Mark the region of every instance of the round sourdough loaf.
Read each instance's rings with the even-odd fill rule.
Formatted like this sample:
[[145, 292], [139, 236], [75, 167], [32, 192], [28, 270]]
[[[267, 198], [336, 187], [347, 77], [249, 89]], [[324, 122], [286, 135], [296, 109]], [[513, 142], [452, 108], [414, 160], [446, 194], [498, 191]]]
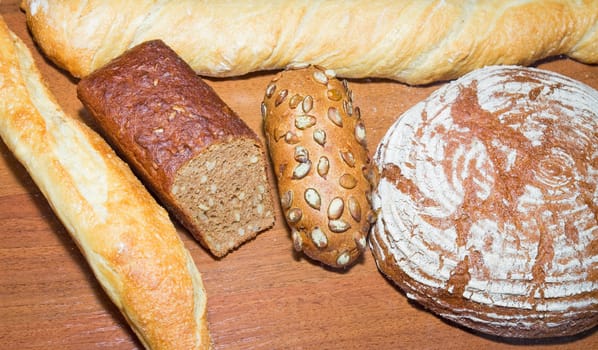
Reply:
[[382, 139], [373, 158], [380, 173], [379, 185], [373, 194], [373, 207], [379, 213], [370, 238], [371, 248], [380, 270], [403, 290], [407, 296], [439, 316], [484, 333], [506, 337], [538, 338], [571, 335], [596, 327], [598, 321], [598, 92], [582, 83], [548, 71], [511, 66], [494, 66], [480, 69], [444, 86], [401, 116]]

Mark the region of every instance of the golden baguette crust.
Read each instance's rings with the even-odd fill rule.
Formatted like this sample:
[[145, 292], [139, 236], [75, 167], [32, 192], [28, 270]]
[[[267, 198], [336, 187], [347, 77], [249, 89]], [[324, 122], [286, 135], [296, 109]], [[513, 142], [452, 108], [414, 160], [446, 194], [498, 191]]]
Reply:
[[292, 63], [311, 63], [334, 69], [340, 77], [350, 78], [373, 77], [388, 78], [412, 84], [421, 84], [455, 78], [476, 68], [492, 64], [529, 64], [547, 57], [564, 54], [585, 63], [598, 63], [598, 2], [594, 0], [469, 1], [435, 0], [310, 1], [306, 0], [274, 1], [160, 1], [138, 0], [124, 2], [111, 0], [69, 1], [24, 0], [21, 7], [26, 11], [28, 24], [36, 40], [48, 56], [75, 76], [81, 77], [104, 65], [127, 49], [147, 40], [162, 39], [193, 67], [200, 75], [221, 77], [241, 75], [249, 72], [283, 68]]
[[145, 347], [149, 349], [206, 349], [212, 347], [206, 320], [206, 295], [201, 276], [165, 210], [159, 206], [126, 165], [100, 137], [82, 123], [65, 115], [45, 85], [27, 47], [6, 25], [0, 16], [0, 136], [31, 176], [84, 255], [104, 290], [121, 311]]

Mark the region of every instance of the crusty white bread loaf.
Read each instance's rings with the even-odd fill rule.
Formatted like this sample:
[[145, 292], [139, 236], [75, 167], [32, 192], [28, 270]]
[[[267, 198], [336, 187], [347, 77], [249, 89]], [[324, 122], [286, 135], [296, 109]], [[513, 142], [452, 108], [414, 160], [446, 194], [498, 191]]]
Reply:
[[378, 219], [370, 235], [370, 244], [380, 270], [398, 284], [408, 296], [438, 315], [482, 332], [500, 336], [533, 338], [572, 335], [598, 326], [598, 91], [571, 79], [548, 71], [512, 66], [500, 66], [477, 70], [443, 87], [402, 115], [381, 140], [374, 158], [380, 172], [380, 181], [373, 197], [373, 206], [378, 212]]
[[264, 147], [256, 134], [179, 56], [159, 39], [138, 44], [107, 64], [79, 81], [77, 88], [78, 96], [107, 138], [166, 206], [202, 244], [218, 257], [223, 256], [272, 226], [275, 220], [274, 207], [267, 175], [267, 162]]
[[312, 1], [306, 0], [274, 1], [198, 1], [186, 0], [160, 1], [138, 0], [128, 1], [102, 0], [74, 1], [24, 0], [22, 6], [26, 12], [28, 25], [40, 46], [49, 57], [76, 77], [85, 76], [129, 48], [150, 39], [162, 39], [190, 64], [198, 74], [217, 77], [241, 75], [253, 71], [279, 69], [293, 63], [311, 63], [334, 69], [339, 76], [349, 78], [376, 77], [393, 79], [411, 84], [419, 84], [454, 78], [474, 69], [492, 64], [529, 64], [546, 57], [564, 54], [583, 62], [598, 63], [598, 2], [594, 0], [571, 1], [567, 0], [495, 1], [395, 0]]
[[365, 249], [369, 230], [374, 217], [369, 200], [374, 179], [370, 158], [368, 154], [364, 124], [358, 107], [353, 105], [352, 93], [346, 81], [342, 82], [335, 77], [333, 71], [313, 66], [285, 70], [276, 75], [266, 88], [262, 108], [264, 132], [277, 181], [281, 205], [286, 221], [291, 229], [294, 246], [297, 251], [302, 251], [311, 258], [333, 267], [347, 267], [354, 263]]
[[80, 249], [106, 293], [122, 313], [146, 349], [211, 349], [211, 341], [207, 326], [207, 301], [201, 275], [164, 209], [160, 207], [123, 161], [119, 159], [103, 139], [82, 123], [64, 114], [46, 86], [25, 44], [11, 32], [0, 16], [0, 137], [27, 170]]

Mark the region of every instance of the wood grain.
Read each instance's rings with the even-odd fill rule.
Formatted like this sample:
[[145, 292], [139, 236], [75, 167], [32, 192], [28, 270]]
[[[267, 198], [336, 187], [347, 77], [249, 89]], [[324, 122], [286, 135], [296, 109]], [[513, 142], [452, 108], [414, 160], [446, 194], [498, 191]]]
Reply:
[[[347, 271], [332, 271], [294, 254], [288, 231], [279, 210], [276, 226], [221, 260], [215, 259], [195, 242], [184, 229], [178, 229], [203, 275], [209, 297], [209, 321], [216, 349], [519, 349], [531, 346], [535, 349], [598, 349], [598, 335], [595, 330], [572, 338], [529, 341], [499, 339], [480, 335], [445, 322], [413, 304], [378, 272], [371, 254], [367, 252], [359, 263]], [[35, 185], [4, 144], [0, 144], [0, 349], [140, 349], [141, 345], [93, 277], [87, 264]], [[440, 84], [423, 87], [410, 87], [393, 81], [349, 81], [367, 126], [369, 147], [371, 154], [387, 129], [402, 112], [438, 88]], [[12, 30], [26, 42], [51, 89], [67, 113], [86, 120], [85, 113], [75, 94], [75, 81], [47, 61], [33, 43], [25, 25], [24, 14], [18, 10], [18, 1], [0, 2], [0, 12]], [[272, 74], [264, 73], [234, 79], [208, 80], [217, 92], [258, 134], [262, 135], [259, 103]], [[555, 59], [541, 64], [541, 68], [558, 71], [598, 89], [598, 67], [585, 65], [566, 59]]]

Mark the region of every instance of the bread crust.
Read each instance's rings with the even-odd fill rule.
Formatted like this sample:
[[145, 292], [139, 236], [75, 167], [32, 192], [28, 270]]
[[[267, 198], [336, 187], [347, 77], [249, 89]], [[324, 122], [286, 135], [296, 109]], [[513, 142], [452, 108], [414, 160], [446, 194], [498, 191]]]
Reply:
[[379, 216], [370, 236], [370, 246], [380, 270], [403, 289], [406, 295], [439, 316], [484, 333], [505, 337], [538, 338], [575, 335], [598, 325], [598, 252], [597, 247], [598, 173], [598, 91], [577, 81], [549, 71], [513, 66], [494, 66], [478, 70], [442, 87], [400, 116], [379, 143], [374, 159], [380, 173], [380, 182], [373, 195], [373, 205]]
[[169, 193], [178, 169], [210, 145], [229, 141], [231, 137], [252, 139], [259, 146], [259, 138], [217, 95], [214, 90], [192, 71], [185, 62], [160, 40], [152, 40], [131, 48], [105, 66], [80, 80], [77, 86], [77, 95], [104, 131], [104, 136], [110, 139], [146, 179], [151, 179], [158, 191], [163, 195]]
[[411, 84], [421, 84], [455, 78], [474, 69], [493, 64], [529, 64], [550, 56], [566, 55], [585, 63], [598, 63], [598, 2], [592, 0], [476, 1], [471, 2], [435, 0], [314, 1], [302, 0], [280, 1], [160, 1], [64, 1], [24, 0], [22, 6], [27, 15], [27, 22], [35, 39], [48, 57], [77, 77], [85, 76], [128, 49], [144, 41], [162, 39], [190, 64], [199, 75], [219, 77], [242, 75], [253, 71], [281, 69], [292, 63], [311, 63], [334, 69], [339, 76], [349, 78], [375, 77], [392, 79]]
[[207, 326], [207, 298], [201, 275], [179, 236], [166, 211], [156, 202], [123, 161], [119, 159], [102, 138], [82, 123], [64, 114], [46, 86], [25, 44], [9, 29], [0, 17], [0, 135], [5, 143], [27, 170], [81, 251], [103, 289], [118, 308], [146, 348], [151, 349], [211, 349], [211, 340]]

